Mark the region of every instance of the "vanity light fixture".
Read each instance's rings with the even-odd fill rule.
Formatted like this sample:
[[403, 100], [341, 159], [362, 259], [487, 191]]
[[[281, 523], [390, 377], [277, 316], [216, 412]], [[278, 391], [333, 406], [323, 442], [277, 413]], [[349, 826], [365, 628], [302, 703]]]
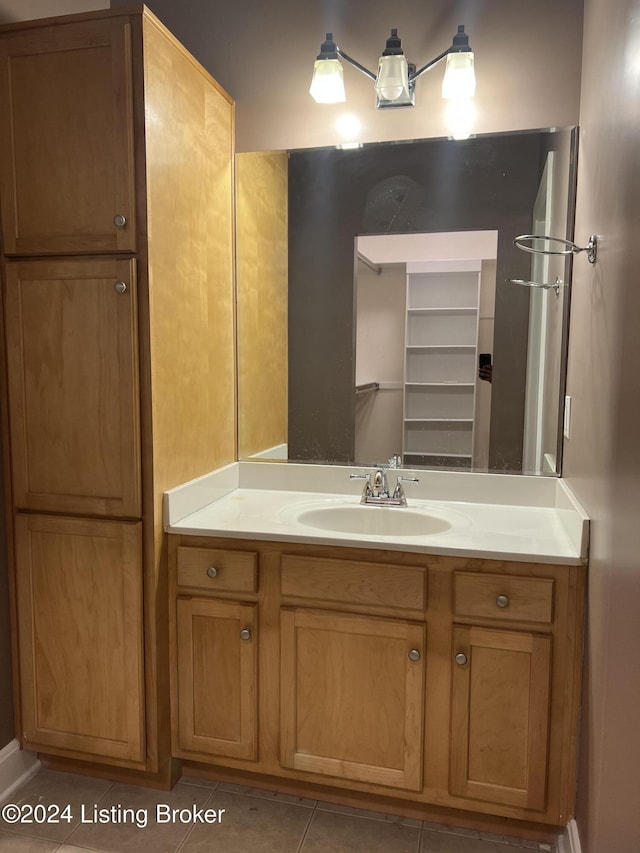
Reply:
[[396, 29], [392, 29], [384, 50], [379, 59], [378, 70], [376, 75], [347, 54], [334, 42], [332, 33], [327, 33], [315, 63], [310, 92], [317, 103], [338, 103], [346, 101], [341, 57], [375, 82], [376, 106], [380, 109], [415, 105], [415, 91], [416, 79], [446, 58], [446, 67], [441, 94], [444, 99], [465, 102], [474, 96], [475, 88], [474, 55], [469, 45], [469, 38], [461, 24], [449, 48], [419, 69], [407, 61]]

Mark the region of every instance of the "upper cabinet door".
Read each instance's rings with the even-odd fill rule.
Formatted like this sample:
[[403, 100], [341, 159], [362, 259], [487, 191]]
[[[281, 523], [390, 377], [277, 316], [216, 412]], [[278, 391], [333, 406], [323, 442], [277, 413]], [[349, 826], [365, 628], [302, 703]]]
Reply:
[[6, 314], [10, 425], [14, 497], [17, 508], [52, 512], [140, 518], [140, 444], [137, 360], [136, 292], [133, 260], [112, 259], [94, 260], [25, 261], [6, 264]]
[[133, 119], [130, 25], [121, 19], [93, 21], [8, 34], [0, 43], [0, 150], [2, 182], [1, 205], [5, 254], [13, 255], [86, 253], [135, 250]]

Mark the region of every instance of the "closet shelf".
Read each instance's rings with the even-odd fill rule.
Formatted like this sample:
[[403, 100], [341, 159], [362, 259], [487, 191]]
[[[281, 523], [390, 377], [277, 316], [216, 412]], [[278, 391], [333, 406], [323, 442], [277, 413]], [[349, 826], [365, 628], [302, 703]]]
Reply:
[[454, 307], [420, 308], [411, 308], [411, 307], [406, 310], [409, 315], [422, 315], [455, 314], [463, 314], [472, 315], [478, 312], [478, 307]]
[[473, 418], [440, 417], [436, 418], [405, 418], [403, 422], [407, 423], [462, 423], [473, 424]]
[[404, 455], [421, 465], [469, 467], [473, 459], [476, 375], [480, 293], [480, 261], [476, 269], [455, 270], [449, 266], [440, 270], [431, 269], [428, 273], [413, 271], [408, 274], [405, 310], [405, 336], [403, 446]]
[[455, 381], [441, 382], [426, 382], [412, 381], [410, 380], [405, 383], [406, 387], [415, 387], [419, 388], [422, 387], [426, 388], [431, 387], [462, 388], [475, 388], [475, 384], [472, 382], [459, 382]]
[[471, 459], [473, 454], [467, 454], [447, 452], [432, 452], [404, 450], [404, 456], [434, 457], [442, 458], [463, 459]]
[[472, 352], [476, 350], [476, 344], [465, 344], [461, 345], [455, 344], [440, 344], [438, 345], [407, 345], [406, 349], [408, 352], [427, 351], [465, 351]]

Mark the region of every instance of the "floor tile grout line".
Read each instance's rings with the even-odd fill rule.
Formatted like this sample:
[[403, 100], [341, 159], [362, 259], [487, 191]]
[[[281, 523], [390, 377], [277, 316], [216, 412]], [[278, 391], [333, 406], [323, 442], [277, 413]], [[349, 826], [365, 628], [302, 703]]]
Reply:
[[[108, 787], [100, 797], [96, 799], [93, 805], [97, 808], [102, 801], [113, 789], [116, 783], [110, 780], [102, 780], [97, 777], [86, 777], [88, 778], [95, 779], [99, 781], [105, 781], [109, 782]], [[71, 828], [69, 832], [60, 843], [60, 846], [68, 844], [73, 834], [82, 824], [78, 818], [77, 823]], [[83, 796], [80, 804], [86, 804]], [[80, 774], [78, 778], [82, 778]]]
[[55, 844], [59, 845], [51, 853], [56, 853], [57, 850], [66, 843], [66, 839], [60, 840], [53, 838], [48, 838], [41, 835], [34, 835], [24, 832], [16, 832], [11, 830], [11, 823], [8, 827], [4, 824], [0, 824], [0, 832], [14, 838], [25, 839], [31, 840], [44, 843]]
[[[183, 849], [189, 838], [195, 830], [196, 826], [195, 821], [188, 830], [185, 836], [174, 849], [173, 853], [179, 853], [179, 851]], [[217, 788], [217, 787], [211, 790], [203, 805], [203, 810], [207, 809], [211, 800], [213, 797]], [[200, 787], [202, 790], [204, 786], [190, 786], [193, 787]]]
[[[310, 813], [304, 830], [300, 841], [296, 850], [296, 853], [302, 853], [303, 847], [305, 843], [311, 824], [316, 814], [316, 807], [312, 807], [314, 808], [309, 809]], [[317, 806], [317, 800], [316, 803]]]
[[195, 788], [199, 790], [209, 790], [210, 792], [214, 792], [218, 790], [220, 783], [218, 782], [213, 785], [198, 785], [193, 783], [183, 782], [180, 780], [176, 785], [172, 790], [174, 790], [177, 785], [181, 785], [183, 787]]
[[[337, 815], [346, 814], [339, 810], [340, 806], [324, 800], [307, 798], [312, 804], [306, 805], [299, 803], [283, 803], [272, 797], [261, 796], [253, 790], [228, 792], [244, 797], [289, 805], [296, 805], [300, 808], [307, 808], [310, 813], [301, 839], [295, 853], [301, 853], [316, 812], [331, 813]], [[11, 832], [11, 826], [2, 824], [0, 829], [10, 835], [54, 845], [51, 853], [55, 853], [67, 845], [74, 846], [72, 836], [82, 825], [78, 819], [63, 838], [59, 839], [26, 833]], [[208, 792], [203, 808], [210, 807], [212, 800], [223, 784], [220, 780], [211, 780], [211, 784], [201, 785], [179, 779], [178, 783], [185, 787]], [[487, 839], [499, 844], [505, 853], [508, 849], [525, 851], [536, 850], [540, 853], [544, 853], [544, 849], [537, 841], [535, 847], [522, 847], [522, 839], [506, 837]], [[418, 829], [418, 853], [420, 853], [428, 831], [437, 835], [455, 836], [459, 833], [447, 831], [444, 827], [426, 829], [424, 824], [429, 822], [421, 819]], [[108, 783], [106, 789], [93, 801], [96, 808], [102, 803], [119, 783], [91, 776], [86, 778], [92, 781]], [[185, 847], [197, 824], [193, 824], [171, 852], [178, 853]], [[388, 823], [385, 815], [354, 814], [349, 816], [365, 820]], [[557, 853], [557, 843], [551, 842], [550, 853]], [[88, 804], [83, 795], [77, 805]], [[95, 853], [103, 853], [99, 848], [86, 848], [95, 850]], [[82, 780], [82, 775], [76, 774], [77, 779]], [[480, 834], [476, 840], [483, 840]], [[470, 837], [463, 834], [460, 837]]]

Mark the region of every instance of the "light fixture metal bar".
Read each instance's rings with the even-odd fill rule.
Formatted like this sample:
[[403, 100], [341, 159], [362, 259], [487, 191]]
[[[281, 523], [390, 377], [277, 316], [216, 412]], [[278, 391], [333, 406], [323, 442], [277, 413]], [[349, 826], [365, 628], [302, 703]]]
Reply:
[[421, 68], [409, 75], [410, 82], [414, 81], [441, 61], [451, 52], [451, 48], [449, 48]]
[[377, 75], [369, 70], [364, 66], [347, 54], [339, 47], [336, 44], [336, 50], [337, 54], [348, 62], [366, 76], [373, 80], [375, 82], [377, 78]]

